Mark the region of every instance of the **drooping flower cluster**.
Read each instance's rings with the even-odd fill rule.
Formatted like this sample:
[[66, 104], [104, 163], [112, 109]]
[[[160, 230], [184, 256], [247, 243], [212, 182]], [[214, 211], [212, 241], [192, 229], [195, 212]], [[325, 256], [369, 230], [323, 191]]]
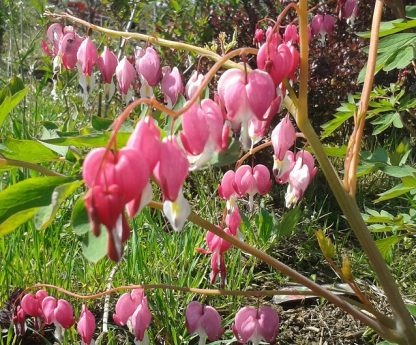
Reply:
[[116, 262], [121, 258], [123, 245], [130, 235], [126, 212], [130, 217], [134, 217], [152, 198], [150, 179], [152, 175], [161, 188], [164, 196], [164, 211], [174, 229], [180, 230], [190, 212], [189, 204], [183, 196], [182, 186], [188, 174], [189, 164], [183, 151], [179, 146], [175, 137], [170, 136], [161, 141], [159, 129], [152, 118], [147, 117], [143, 120], [139, 121], [127, 144], [127, 146], [116, 152], [102, 148], [92, 150], [85, 159], [83, 166], [83, 175], [86, 185], [90, 188], [85, 198], [85, 202], [94, 234], [99, 236], [102, 223], [108, 231], [108, 257]]
[[294, 146], [296, 139], [296, 131], [288, 116], [285, 116], [273, 130], [271, 137], [274, 151], [274, 161], [273, 172], [276, 182], [280, 184], [288, 183], [288, 188], [285, 197], [286, 207], [291, 207], [297, 204], [302, 197], [311, 181], [312, 181], [317, 171], [313, 156], [307, 151], [302, 150], [296, 153], [296, 154], [289, 149]]
[[[231, 236], [241, 237], [239, 233], [239, 227], [241, 223], [241, 218], [238, 206], [236, 202], [238, 198], [243, 198], [247, 193], [249, 196], [249, 209], [253, 210], [253, 198], [255, 194], [263, 195], [269, 192], [271, 186], [270, 173], [266, 166], [260, 164], [252, 168], [247, 165], [240, 166], [235, 172], [231, 170], [226, 172], [218, 189], [220, 197], [226, 200], [226, 205], [227, 211], [225, 219], [225, 227], [223, 231]], [[206, 243], [209, 250], [197, 249], [198, 252], [211, 255], [211, 272], [210, 277], [211, 283], [214, 283], [219, 273], [222, 285], [225, 286], [227, 273], [224, 256], [227, 251], [231, 248], [231, 244], [212, 232], [208, 231], [206, 237]]]
[[[65, 331], [74, 325], [75, 321], [73, 309], [70, 303], [63, 299], [56, 299], [43, 290], [39, 290], [34, 294], [29, 293], [23, 296], [20, 305], [16, 308], [13, 323], [16, 333], [21, 336], [26, 332], [26, 322], [27, 318], [33, 318], [34, 331], [40, 332], [46, 325], [55, 325], [55, 338], [62, 342]], [[237, 312], [232, 330], [237, 339], [240, 343], [247, 344], [250, 340], [252, 344], [257, 344], [261, 341], [274, 342], [279, 330], [279, 316], [273, 308], [265, 306], [259, 308], [251, 307], [244, 307]], [[151, 325], [152, 315], [143, 289], [135, 289], [120, 296], [116, 304], [113, 320], [116, 325], [122, 327], [127, 326], [130, 332], [134, 334], [134, 344], [139, 345], [149, 344], [148, 329]], [[205, 345], [207, 340], [212, 342], [221, 339], [225, 329], [221, 326], [222, 318], [216, 309], [210, 306], [202, 304], [193, 300], [186, 308], [185, 317], [186, 327], [190, 335], [197, 335], [199, 339], [199, 345]], [[96, 323], [95, 318], [91, 311], [83, 304], [77, 324], [77, 331], [81, 339], [81, 345], [91, 345], [95, 343], [93, 338], [96, 330]]]
[[284, 89], [281, 85], [284, 80], [293, 80], [295, 77], [295, 73], [299, 65], [299, 53], [296, 44], [298, 41], [297, 27], [289, 24], [285, 31], [283, 40], [279, 32], [274, 32], [270, 26], [266, 33], [266, 42], [261, 45], [257, 57], [257, 64], [258, 68], [269, 73], [273, 80], [275, 86]]
[[[73, 326], [75, 322], [73, 309], [71, 304], [67, 301], [63, 299], [57, 299], [51, 296], [44, 290], [40, 290], [33, 294], [29, 293], [24, 295], [20, 303], [16, 310], [13, 320], [16, 334], [22, 336], [26, 331], [26, 319], [33, 318], [34, 331], [40, 331], [47, 325], [55, 325], [55, 331], [54, 336], [59, 341], [63, 341], [64, 331]], [[81, 337], [82, 341], [82, 345], [89, 345], [93, 344], [93, 337], [96, 326], [95, 322], [95, 318], [85, 305], [83, 305], [79, 320], [77, 324], [77, 330]]]
[[124, 101], [128, 103], [134, 95], [134, 85], [137, 80], [140, 84], [140, 96], [144, 98], [153, 97], [153, 88], [159, 85], [164, 96], [168, 107], [172, 107], [177, 102], [179, 94], [184, 94], [184, 88], [181, 75], [176, 66], [172, 69], [168, 66], [162, 68], [159, 56], [156, 50], [152, 47], [142, 48], [137, 46], [133, 60], [125, 56], [119, 61], [115, 54], [106, 45], [100, 57], [95, 45], [89, 37], [82, 37], [77, 34], [72, 26], [63, 27], [58, 22], [50, 26], [47, 33], [48, 43], [43, 40], [41, 44], [45, 53], [54, 58], [54, 72], [59, 73], [61, 65], [68, 70], [72, 70], [77, 67], [79, 74], [79, 82], [83, 99], [86, 103], [90, 92], [95, 89], [94, 65], [100, 71], [104, 89], [105, 98], [107, 102], [111, 99], [115, 91], [113, 76], [116, 76], [119, 91]]
[[[286, 26], [283, 36], [277, 31], [269, 27], [265, 35], [261, 29], [256, 30], [255, 41], [260, 47], [257, 59], [258, 69], [229, 69], [221, 75], [213, 99], [203, 98], [200, 88], [206, 77], [198, 71], [193, 72], [184, 88], [181, 74], [177, 67], [162, 66], [158, 52], [151, 45], [144, 48], [136, 47], [134, 59], [124, 56], [120, 61], [107, 45], [100, 56], [91, 38], [78, 36], [72, 27], [63, 27], [59, 24], [52, 24], [48, 30], [48, 37], [52, 52], [47, 43], [42, 44], [48, 53], [55, 58], [55, 66], [71, 69], [77, 67], [85, 99], [94, 87], [94, 67], [100, 71], [106, 100], [110, 100], [116, 90], [113, 81], [115, 75], [120, 94], [126, 102], [135, 94], [136, 86], [140, 84], [140, 97], [154, 97], [154, 88], [159, 87], [163, 94], [166, 105], [171, 109], [177, 102], [180, 94], [184, 94], [188, 102], [199, 91], [199, 96], [180, 117], [181, 133], [162, 134], [156, 122], [150, 117], [146, 117], [138, 122], [126, 146], [116, 150], [100, 148], [92, 150], [86, 157], [83, 164], [83, 177], [88, 190], [84, 200], [93, 232], [98, 237], [103, 225], [108, 233], [107, 253], [110, 259], [117, 261], [122, 257], [123, 248], [130, 235], [128, 219], [136, 216], [152, 199], [152, 180], [158, 184], [163, 194], [163, 212], [174, 230], [181, 230], [191, 211], [190, 203], [184, 197], [183, 186], [190, 171], [199, 169], [212, 159], [214, 154], [227, 149], [231, 136], [238, 137], [244, 151], [251, 148], [267, 134], [273, 118], [280, 110], [285, 91], [284, 80], [295, 80], [299, 61], [298, 43], [299, 37], [296, 26], [291, 24]], [[253, 210], [253, 198], [255, 194], [265, 195], [271, 188], [270, 172], [266, 166], [260, 165], [253, 167], [243, 165], [236, 170], [227, 172], [219, 189], [220, 195], [227, 203], [227, 212], [219, 229], [232, 236], [240, 236], [239, 229], [241, 218], [237, 200], [248, 194], [249, 210]], [[295, 154], [289, 150], [294, 143], [294, 129], [281, 136], [279, 124], [273, 132], [272, 138], [275, 149], [275, 176], [278, 183], [289, 183], [286, 199], [287, 207], [293, 206], [303, 195], [316, 170], [313, 166], [313, 158], [308, 152]], [[214, 233], [208, 232], [206, 238], [207, 250], [199, 250], [211, 256], [211, 282], [215, 282], [219, 274], [223, 285], [227, 279], [224, 255], [232, 246]]]

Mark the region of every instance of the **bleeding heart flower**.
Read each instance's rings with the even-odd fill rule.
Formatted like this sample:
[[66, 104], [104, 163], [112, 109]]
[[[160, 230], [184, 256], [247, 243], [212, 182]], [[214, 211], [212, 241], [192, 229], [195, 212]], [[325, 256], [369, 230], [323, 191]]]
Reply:
[[354, 24], [355, 18], [357, 17], [358, 13], [358, 5], [357, 0], [342, 0], [344, 1], [340, 1], [339, 8], [340, 6], [340, 18], [342, 18], [346, 19], [347, 23], [351, 25], [352, 27]]
[[79, 335], [80, 335], [82, 340], [82, 344], [80, 345], [90, 345], [94, 343], [93, 339], [94, 331], [95, 333], [96, 324], [94, 315], [88, 309], [85, 304], [82, 307], [80, 318], [77, 325], [77, 331]]
[[57, 340], [62, 341], [63, 337], [64, 331], [72, 326], [75, 322], [73, 314], [73, 310], [71, 304], [65, 300], [61, 299], [57, 300], [53, 297], [49, 296], [42, 301], [42, 309], [44, 316], [44, 320], [47, 325], [54, 324], [55, 326], [55, 331], [54, 335]]
[[188, 331], [191, 335], [196, 334], [200, 337], [199, 345], [205, 345], [207, 337], [209, 341], [214, 341], [220, 339], [221, 335], [223, 334], [224, 330], [221, 326], [221, 317], [214, 307], [206, 306], [196, 301], [192, 301], [186, 308], [186, 326]]
[[58, 324], [63, 328], [68, 329], [73, 325], [75, 321], [73, 315], [73, 310], [71, 304], [67, 301], [63, 299], [56, 300], [53, 296], [49, 296], [42, 300], [42, 309], [44, 316], [45, 323], [49, 325], [53, 323]]
[[116, 78], [118, 83], [119, 89], [126, 103], [132, 98], [133, 94], [131, 87], [134, 80], [136, 80], [136, 70], [125, 56], [118, 64], [116, 70]]
[[44, 290], [38, 290], [35, 295], [31, 294], [27, 294], [23, 297], [21, 302], [21, 306], [24, 312], [29, 316], [37, 318], [43, 318], [42, 303], [42, 302], [48, 295], [48, 293]]
[[[59, 50], [59, 46], [63, 36], [63, 29], [61, 24], [57, 23], [52, 23], [48, 28], [47, 32], [47, 36], [48, 40], [52, 46], [53, 47], [51, 55], [54, 56], [58, 55]], [[49, 51], [49, 47], [46, 46], [48, 50]]]
[[176, 103], [180, 94], [183, 94], [183, 85], [181, 76], [177, 67], [175, 67], [172, 69], [168, 66], [162, 67], [162, 74], [163, 76], [161, 84], [161, 88], [168, 108], [172, 108]]
[[101, 224], [105, 225], [108, 232], [107, 253], [109, 258], [114, 261], [118, 262], [121, 258], [123, 250], [123, 245], [130, 235], [130, 229], [124, 213], [125, 204], [121, 190], [118, 185], [112, 183], [112, 185], [104, 187], [100, 185], [93, 186], [87, 193], [84, 200], [93, 232], [95, 236], [100, 236]]
[[245, 344], [251, 341], [253, 345], [258, 345], [262, 340], [270, 343], [274, 342], [279, 330], [279, 317], [275, 310], [270, 307], [264, 306], [258, 309], [253, 307], [245, 307], [239, 310], [235, 317], [235, 321], [232, 328], [234, 334], [239, 342]]
[[297, 204], [297, 203], [302, 197], [313, 178], [316, 175], [317, 169], [314, 165], [314, 158], [309, 152], [305, 151], [299, 151], [296, 156], [296, 161], [294, 166], [289, 176], [289, 183], [287, 191], [285, 195], [285, 199], [286, 207], [290, 208], [291, 207]]
[[299, 40], [298, 30], [297, 29], [296, 25], [292, 24], [288, 24], [286, 27], [284, 34], [284, 41], [287, 43], [293, 44], [297, 44]]
[[264, 31], [261, 29], [256, 29], [255, 32], [253, 40], [253, 45], [259, 45], [263, 42], [264, 36]]
[[303, 150], [300, 151], [296, 153], [296, 160], [297, 160], [301, 159], [303, 164], [307, 165], [311, 179], [312, 180], [315, 176], [317, 172], [317, 167], [315, 167], [315, 160], [311, 153], [307, 151]]
[[94, 65], [98, 62], [98, 53], [96, 48], [93, 42], [92, 42], [88, 36], [81, 44], [77, 52], [77, 56], [79, 75], [79, 83], [82, 89], [82, 97], [84, 98], [84, 102], [86, 102], [90, 93], [95, 87], [95, 79], [92, 73]]
[[204, 75], [195, 70], [192, 74], [185, 87], [185, 95], [188, 100], [190, 100], [196, 92], [202, 83], [204, 78]]
[[146, 81], [148, 85], [152, 87], [156, 86], [159, 82], [161, 78], [161, 72], [160, 59], [158, 54], [155, 49], [151, 47], [147, 47], [145, 50], [137, 46], [135, 53], [136, 63], [136, 68], [140, 76]]
[[93, 149], [86, 157], [83, 164], [83, 177], [87, 186], [91, 188], [98, 185], [103, 186], [103, 192], [106, 192], [106, 186], [115, 185], [119, 188], [122, 196], [121, 201], [127, 203], [141, 195], [149, 180], [150, 171], [147, 163], [141, 152], [134, 148], [130, 147], [126, 147], [115, 153], [108, 151], [104, 148]]
[[230, 210], [227, 213], [226, 217], [225, 222], [231, 234], [235, 236], [240, 234], [239, 233], [239, 227], [241, 223], [241, 218], [238, 207], [237, 206], [233, 208], [235, 209]]
[[181, 188], [175, 201], [165, 200], [163, 204], [163, 211], [168, 220], [175, 231], [179, 231], [182, 230], [185, 223], [187, 219], [191, 212], [191, 208], [189, 202], [184, 198], [183, 193]]
[[99, 58], [98, 59], [98, 66], [102, 76], [103, 82], [106, 84], [111, 84], [114, 75], [118, 64], [118, 60], [115, 54], [106, 46], [105, 45], [103, 52]]
[[12, 319], [14, 327], [15, 334], [18, 336], [22, 336], [25, 334], [26, 330], [26, 314], [22, 307], [21, 306], [17, 306], [15, 314], [13, 315], [13, 319]]
[[295, 164], [295, 157], [293, 152], [288, 150], [284, 156], [282, 160], [277, 159], [275, 155], [273, 155], [274, 160], [273, 171], [274, 176], [277, 183], [282, 184], [288, 182], [289, 176], [289, 175]]
[[336, 20], [332, 15], [322, 14], [324, 15], [318, 14], [312, 18], [311, 26], [312, 34], [315, 36], [319, 34], [321, 36], [320, 40], [323, 46], [325, 42], [326, 35], [332, 35], [332, 34], [334, 30]]
[[77, 58], [79, 65], [80, 63], [82, 73], [87, 76], [91, 76], [93, 69], [94, 65], [98, 62], [98, 54], [97, 49], [95, 45], [88, 36], [81, 44], [77, 52]]
[[76, 67], [77, 61], [77, 53], [80, 46], [83, 41], [83, 39], [74, 32], [66, 32], [63, 36], [60, 42], [58, 55], [60, 56], [63, 65], [66, 69], [70, 70]]
[[161, 146], [159, 163], [158, 161], [153, 172], [156, 180], [161, 188], [165, 199], [171, 201], [175, 201], [178, 197], [180, 191], [188, 175], [189, 164], [183, 152], [178, 145], [175, 137], [168, 136], [170, 137], [164, 139]]
[[224, 124], [224, 119], [220, 107], [213, 101], [209, 99], [205, 99], [199, 104], [194, 104], [182, 115], [182, 124], [183, 130], [180, 135], [182, 144], [189, 155], [188, 158], [191, 165], [191, 170], [197, 169], [211, 159], [214, 152], [223, 150], [228, 146], [229, 127]]
[[266, 41], [260, 48], [257, 57], [257, 64], [258, 68], [267, 72], [268, 72], [273, 80], [276, 87], [282, 83], [283, 79], [288, 78], [291, 70], [292, 64], [292, 54], [289, 48], [285, 43], [281, 44], [275, 43], [277, 39], [270, 42]]
[[[160, 129], [155, 124], [153, 118], [146, 116], [144, 120], [140, 120], [137, 124], [133, 132], [128, 141], [127, 146], [129, 148], [133, 148], [142, 154], [144, 160], [152, 172], [160, 157], [161, 146], [162, 144], [160, 140]], [[134, 217], [152, 198], [152, 188], [149, 182], [138, 196], [127, 204], [127, 210], [130, 217]]]
[[102, 54], [98, 59], [98, 67], [101, 73], [103, 84], [104, 82], [104, 93], [106, 97], [107, 103], [111, 99], [114, 94], [115, 90], [115, 86], [113, 81], [113, 77], [115, 73], [118, 64], [118, 60], [115, 54], [106, 46]]
[[286, 153], [295, 143], [296, 139], [296, 131], [290, 120], [289, 114], [282, 119], [272, 132], [271, 138], [274, 150], [275, 156], [277, 160], [283, 160]]
[[221, 183], [218, 188], [218, 192], [221, 197], [225, 200], [227, 200], [232, 199], [230, 198], [239, 194], [236, 190], [234, 179], [235, 179], [235, 172], [232, 170], [228, 170], [224, 175], [222, 179]]
[[119, 299], [116, 304], [115, 311], [117, 312], [113, 315], [113, 319], [116, 324], [120, 326], [128, 325], [129, 320], [135, 311], [137, 307], [141, 304], [144, 296], [144, 292], [143, 289], [135, 289], [128, 293], [124, 293]]
[[281, 43], [282, 42], [282, 38], [279, 32], [277, 30], [275, 33], [272, 26], [268, 26], [267, 30], [266, 31], [266, 41], [268, 41], [270, 43], [277, 45]]
[[255, 70], [247, 74], [239, 69], [229, 69], [220, 78], [218, 85], [218, 93], [222, 104], [224, 105], [227, 112], [227, 118], [232, 124], [234, 130], [241, 129], [240, 140], [246, 150], [251, 146], [251, 141], [248, 134], [249, 122], [254, 116], [263, 121], [265, 115], [272, 102], [275, 97], [276, 90], [272, 80], [268, 74], [259, 70]]
[[135, 335], [135, 344], [139, 345], [142, 344], [149, 344], [148, 336], [146, 332], [151, 322], [152, 316], [148, 307], [147, 301], [147, 297], [143, 296], [140, 303], [135, 310], [131, 318], [131, 323], [132, 329]]
[[246, 193], [249, 194], [249, 209], [252, 210], [253, 208], [253, 196], [257, 193], [261, 195], [267, 194], [271, 187], [270, 174], [268, 168], [262, 164], [258, 164], [252, 169], [251, 166], [245, 165], [240, 166], [235, 173], [235, 177], [234, 180], [235, 184], [235, 188], [240, 196], [244, 196]]

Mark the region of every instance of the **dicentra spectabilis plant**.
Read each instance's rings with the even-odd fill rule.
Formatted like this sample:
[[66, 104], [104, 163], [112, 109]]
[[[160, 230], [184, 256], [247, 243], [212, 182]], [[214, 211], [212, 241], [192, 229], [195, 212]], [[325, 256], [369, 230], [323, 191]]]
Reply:
[[109, 48], [110, 47], [105, 46], [103, 52], [97, 61], [98, 67], [101, 73], [105, 97], [108, 102], [113, 96], [115, 92], [115, 85], [113, 81], [113, 77], [115, 73], [118, 64], [118, 60], [116, 56]]
[[153, 95], [153, 87], [157, 85], [160, 81], [162, 73], [159, 56], [155, 49], [148, 47], [145, 49], [138, 47], [135, 52], [136, 65], [136, 69], [138, 73], [141, 83], [140, 93], [141, 97], [146, 98], [151, 98]]
[[94, 345], [95, 341], [94, 343], [93, 337], [96, 327], [95, 317], [94, 316], [91, 311], [90, 312], [85, 304], [82, 307], [80, 318], [77, 324], [77, 332], [78, 332], [80, 336], [82, 341], [81, 345]]
[[202, 304], [196, 301], [193, 301], [187, 306], [186, 311], [186, 326], [190, 334], [197, 334], [199, 337], [198, 345], [205, 345], [207, 339], [210, 341], [214, 341], [219, 340], [224, 331], [221, 325], [221, 317], [215, 308], [208, 306]]
[[43, 298], [42, 304], [43, 318], [46, 325], [55, 324], [55, 337], [58, 341], [62, 341], [63, 337], [64, 331], [72, 326], [75, 322], [73, 314], [73, 310], [70, 303], [63, 299], [58, 300], [51, 296]]
[[279, 318], [275, 310], [270, 307], [264, 306], [259, 308], [251, 307], [245, 307], [238, 311], [235, 317], [235, 320], [233, 326], [233, 332], [237, 339], [240, 343], [247, 344], [250, 340], [253, 345], [258, 345], [262, 340], [272, 344], [275, 340], [279, 330]]
[[117, 64], [116, 70], [116, 77], [118, 84], [119, 90], [125, 103], [129, 102], [133, 96], [132, 85], [133, 81], [135, 81], [137, 77], [136, 70], [126, 56]]
[[[233, 276], [227, 275], [225, 254], [237, 248], [262, 261], [309, 289], [308, 293], [323, 297], [342, 309], [386, 339], [402, 345], [413, 345], [416, 338], [416, 330], [398, 289], [363, 220], [355, 199], [358, 159], [375, 66], [378, 34], [384, 1], [376, 0], [372, 29], [369, 62], [360, 105], [354, 116], [355, 128], [347, 148], [344, 178], [342, 182], [325, 151], [308, 117], [309, 44], [317, 44], [308, 36], [319, 35], [322, 41], [335, 30], [337, 19], [330, 14], [309, 14], [308, 1], [302, 0], [287, 6], [264, 35], [259, 22], [253, 41], [259, 48], [240, 48], [221, 56], [209, 50], [185, 44], [179, 46], [216, 61], [212, 69], [203, 75], [195, 70], [185, 88], [186, 104], [178, 104], [179, 95], [184, 93], [181, 71], [176, 66], [159, 68], [163, 62], [154, 48], [137, 49], [135, 59], [135, 68], [126, 55], [118, 64], [106, 47], [100, 60], [89, 37], [83, 39], [76, 34], [74, 28], [53, 24], [47, 34], [50, 45], [43, 43], [44, 50], [55, 58], [55, 66], [62, 64], [67, 69], [73, 69], [78, 61], [84, 77], [91, 76], [94, 64], [98, 63], [105, 84], [111, 84], [114, 68], [122, 100], [129, 104], [112, 125], [112, 134], [106, 147], [91, 150], [84, 159], [82, 173], [87, 191], [84, 200], [93, 234], [99, 237], [103, 225], [108, 233], [107, 255], [113, 262], [122, 260], [124, 246], [130, 236], [129, 220], [137, 215], [146, 205], [162, 211], [174, 230], [184, 229], [187, 220], [206, 231], [206, 249], [197, 248], [197, 252], [210, 255], [210, 259], [200, 256], [211, 269], [209, 284], [216, 284], [219, 279], [222, 290], [211, 290], [159, 284], [114, 288], [106, 291], [102, 295], [125, 289], [133, 290], [120, 297], [115, 308], [114, 321], [116, 325], [127, 326], [134, 335], [136, 345], [149, 343], [148, 331], [152, 318], [143, 289], [171, 289], [208, 295], [261, 296], [279, 294], [283, 291], [254, 291], [224, 290]], [[261, 197], [269, 192], [273, 183], [269, 173], [272, 169], [276, 189], [286, 184], [285, 204], [289, 208], [299, 204], [317, 173], [315, 158], [375, 272], [390, 304], [393, 318], [384, 315], [374, 307], [355, 282], [349, 264], [339, 269], [333, 259], [335, 248], [326, 236], [317, 236], [322, 251], [331, 266], [354, 291], [356, 300], [342, 298], [259, 249], [252, 243], [245, 243], [239, 234], [243, 214], [250, 217], [255, 210], [254, 195]], [[225, 211], [212, 223], [192, 211], [193, 202], [186, 201], [186, 180], [191, 171], [204, 167], [221, 151], [225, 151], [240, 140], [241, 158], [223, 176], [217, 191]], [[25, 317], [34, 317], [35, 328], [41, 329], [44, 324], [54, 324], [59, 338], [61, 328], [68, 328], [75, 322], [69, 302], [48, 297], [46, 291], [38, 291], [36, 295], [26, 294], [14, 314], [16, 333], [25, 332]], [[272, 307], [244, 307], [236, 314], [232, 331], [240, 343], [276, 342], [279, 328], [279, 317]], [[223, 333], [221, 318], [215, 309], [193, 301], [185, 310], [186, 323], [189, 333], [199, 335], [201, 344], [219, 339]], [[117, 135], [126, 119], [140, 105], [142, 115], [125, 147], [120, 147]], [[84, 305], [77, 327], [84, 343], [91, 343], [95, 327], [94, 317]], [[273, 147], [273, 168], [247, 161], [258, 152]], [[342, 20], [357, 15], [355, 1], [339, 1], [338, 7]], [[229, 68], [221, 73], [213, 99], [204, 99], [203, 91], [223, 66]], [[158, 40], [146, 35], [111, 31], [111, 35], [161, 44]], [[299, 27], [289, 22], [284, 28], [281, 24], [289, 10], [297, 11]], [[68, 14], [53, 15], [79, 25], [90, 25]], [[152, 184], [159, 186], [162, 201], [152, 201]], [[141, 98], [137, 97], [133, 84], [138, 75], [142, 86]], [[248, 64], [247, 55], [257, 55], [257, 65], [252, 69]], [[158, 126], [171, 116], [170, 128]], [[108, 30], [92, 25], [92, 30], [106, 34]], [[174, 42], [163, 40], [163, 46], [177, 47]], [[275, 116], [280, 116], [275, 127], [271, 128]], [[37, 283], [36, 288], [54, 286]], [[157, 122], [151, 116], [158, 110]], [[248, 195], [249, 208], [243, 207]], [[160, 88], [159, 92], [150, 92], [150, 88]], [[163, 93], [163, 101], [154, 97]], [[287, 114], [280, 113], [282, 103]], [[72, 293], [72, 297], [89, 298]], [[240, 56], [242, 63], [232, 61]], [[174, 129], [179, 120], [179, 131]]]

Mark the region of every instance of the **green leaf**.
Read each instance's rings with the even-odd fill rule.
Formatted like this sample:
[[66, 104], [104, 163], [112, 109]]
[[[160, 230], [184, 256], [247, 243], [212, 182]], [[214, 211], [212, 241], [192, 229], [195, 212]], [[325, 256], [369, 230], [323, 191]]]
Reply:
[[380, 53], [387, 52], [395, 52], [401, 48], [411, 43], [416, 40], [416, 35], [413, 33], [400, 33], [402, 34], [397, 34], [386, 37], [380, 40], [378, 48], [378, 52]]
[[386, 63], [383, 68], [383, 70], [387, 72], [392, 70], [395, 69], [402, 69], [406, 67], [414, 60], [415, 54], [415, 50], [413, 46], [411, 45], [407, 45], [402, 49], [398, 50], [396, 54], [391, 57]]
[[328, 137], [329, 136], [344, 123], [354, 115], [355, 107], [355, 106], [352, 107], [354, 108], [349, 111], [344, 112], [340, 112], [340, 111], [335, 114], [334, 115], [334, 119], [331, 120], [322, 125], [321, 128], [324, 130], [321, 134], [321, 138], [323, 139]]
[[35, 218], [35, 225], [37, 229], [44, 229], [52, 223], [58, 211], [61, 204], [70, 196], [81, 186], [83, 182], [78, 180], [78, 181], [71, 182], [63, 184], [55, 188], [51, 198], [51, 204], [47, 206], [42, 207], [37, 214]]
[[[381, 37], [392, 34], [397, 32], [397, 30], [395, 26], [395, 24], [403, 22], [403, 19], [396, 19], [396, 20], [385, 22], [380, 23], [379, 37]], [[366, 38], [370, 38], [371, 34], [370, 30], [367, 32], [360, 32], [356, 33], [358, 37]]]
[[404, 237], [402, 236], [398, 236], [394, 235], [383, 239], [377, 240], [376, 241], [376, 245], [381, 254], [386, 261], [389, 262], [391, 261], [393, 252], [393, 247]]
[[238, 141], [238, 140], [233, 138], [230, 143], [227, 149], [223, 151], [214, 153], [212, 158], [209, 162], [209, 164], [215, 167], [220, 167], [226, 165], [228, 165], [234, 163], [239, 159], [240, 155], [240, 145]]
[[387, 191], [380, 194], [378, 199], [374, 200], [374, 203], [377, 203], [383, 201], [389, 200], [395, 198], [399, 196], [407, 193], [411, 191], [414, 187], [403, 186], [405, 185], [401, 183]]
[[108, 236], [107, 231], [101, 231], [100, 235], [97, 237], [90, 231], [81, 237], [81, 244], [84, 256], [90, 261], [94, 263], [98, 262], [101, 259], [107, 254], [107, 242]]
[[91, 229], [87, 212], [84, 202], [84, 197], [80, 197], [76, 202], [73, 208], [73, 209], [71, 217], [71, 225], [74, 231], [77, 235], [81, 235], [85, 234], [91, 230]]
[[406, 307], [409, 312], [412, 316], [416, 316], [416, 305], [407, 304]]
[[362, 152], [362, 159], [366, 161], [366, 162], [375, 163], [386, 163], [387, 165], [389, 157], [387, 151], [383, 148], [379, 147], [374, 150], [374, 152], [370, 152], [366, 151]]
[[[65, 137], [56, 138], [45, 140], [43, 142], [55, 145], [62, 146], [67, 146], [72, 145], [78, 147], [85, 147], [90, 148], [101, 147], [105, 147], [110, 139], [111, 133], [105, 131], [105, 133]], [[117, 142], [119, 148], [125, 146], [131, 133], [118, 133], [117, 138]]]
[[38, 212], [39, 208], [30, 208], [32, 209], [27, 209], [16, 213], [11, 216], [5, 220], [5, 221], [0, 224], [0, 236], [6, 235], [14, 230], [31, 219]]
[[326, 146], [325, 144], [324, 149], [324, 150], [327, 155], [327, 156], [332, 157], [344, 158], [346, 154], [347, 148], [346, 144], [339, 147], [333, 146]]
[[98, 131], [101, 131], [108, 130], [111, 125], [113, 122], [113, 120], [106, 118], [104, 118], [94, 115], [92, 117], [92, 127]]
[[277, 233], [280, 238], [289, 236], [292, 234], [296, 227], [302, 215], [302, 211], [300, 210], [299, 206], [298, 206], [293, 209], [292, 209], [284, 215], [277, 226]]
[[62, 184], [69, 182], [71, 178], [55, 177], [35, 177], [23, 181], [10, 186], [0, 193], [0, 227], [4, 226], [4, 224], [8, 224], [7, 232], [14, 230], [16, 226], [20, 225], [16, 214], [20, 213], [24, 218], [27, 222], [28, 213], [21, 213], [30, 209], [38, 208], [49, 205], [51, 202], [51, 198], [55, 188]]
[[11, 96], [6, 96], [3, 101], [0, 105], [0, 127], [1, 127], [6, 119], [8, 114], [21, 102], [28, 92], [29, 90], [27, 87], [17, 92]]
[[372, 121], [371, 124], [375, 125], [372, 135], [377, 135], [381, 133], [394, 123], [397, 123], [399, 120], [401, 124], [400, 114], [396, 113], [389, 113], [391, 114], [386, 114], [378, 117], [377, 119]]
[[34, 140], [17, 140], [12, 138], [8, 138], [3, 142], [4, 147], [0, 147], [0, 152], [5, 158], [24, 161], [32, 163], [37, 163], [48, 162], [56, 160], [59, 158], [59, 155], [39, 142]]
[[271, 240], [270, 239], [272, 231], [274, 224], [274, 219], [272, 215], [263, 208], [260, 208], [260, 212], [256, 215], [256, 220], [255, 222], [257, 227], [259, 231], [259, 238], [263, 241], [261, 242], [266, 243]]
[[90, 261], [95, 263], [105, 256], [107, 252], [107, 241], [108, 235], [106, 230], [104, 226], [101, 226], [101, 231], [100, 236], [97, 237], [92, 233], [86, 208], [84, 202], [84, 197], [80, 197], [76, 202], [73, 208], [71, 219], [71, 225], [75, 233], [79, 236], [84, 256]]
[[[394, 59], [395, 55], [405, 47], [412, 44], [416, 41], [416, 34], [412, 33], [401, 33], [388, 36], [380, 40], [378, 48], [378, 54], [376, 63], [375, 74], [377, 74], [385, 65], [389, 60]], [[365, 65], [359, 74], [358, 83], [363, 83], [367, 67], [367, 65]]]
[[407, 6], [406, 7], [406, 17], [410, 18], [411, 19], [416, 19], [416, 5], [409, 5]]
[[416, 188], [416, 177], [414, 176], [406, 176], [402, 178], [403, 185], [406, 187], [412, 188]]
[[381, 168], [381, 170], [386, 174], [393, 177], [402, 178], [407, 176], [411, 176], [411, 175], [416, 173], [416, 169], [408, 165], [400, 166], [391, 166], [387, 165]]

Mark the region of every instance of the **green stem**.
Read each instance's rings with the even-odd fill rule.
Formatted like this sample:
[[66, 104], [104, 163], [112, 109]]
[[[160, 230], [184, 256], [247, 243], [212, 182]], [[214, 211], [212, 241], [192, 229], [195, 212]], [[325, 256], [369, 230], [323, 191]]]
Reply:
[[412, 345], [415, 338], [416, 340], [416, 329], [414, 326], [409, 313], [406, 308], [397, 286], [371, 235], [362, 217], [355, 199], [346, 192], [333, 166], [325, 153], [321, 143], [309, 120], [305, 122], [299, 122], [298, 127], [303, 132], [314, 152], [319, 162], [321, 168], [328, 182], [328, 183], [351, 227], [359, 241], [368, 258], [370, 263], [376, 274], [396, 317], [398, 325], [398, 330], [406, 336], [407, 342], [402, 344], [407, 344]]
[[[291, 101], [286, 98], [284, 103], [288, 105], [288, 109], [294, 116], [299, 128], [304, 134], [312, 148], [320, 164], [320, 166], [339, 204], [351, 227], [357, 237], [371, 264], [382, 286], [397, 320], [397, 325], [396, 329], [400, 344], [413, 344], [416, 337], [416, 331], [409, 313], [406, 308], [397, 286], [385, 262], [375, 244], [362, 217], [355, 199], [346, 192], [340, 180], [338, 175], [324, 151], [323, 147], [308, 118], [308, 110], [307, 106], [308, 94], [309, 65], [308, 56], [307, 12], [308, 0], [300, 0], [299, 4], [300, 48], [300, 76], [299, 99]], [[377, 23], [381, 17], [382, 5], [382, 1], [377, 0], [375, 10], [375, 17], [373, 21], [372, 35], [377, 34], [376, 29]]]
[[3, 166], [11, 166], [25, 168], [36, 171], [44, 175], [49, 176], [56, 176], [65, 177], [65, 175], [59, 173], [48, 169], [42, 166], [32, 163], [24, 161], [9, 159], [4, 158], [0, 158], [0, 167]]

